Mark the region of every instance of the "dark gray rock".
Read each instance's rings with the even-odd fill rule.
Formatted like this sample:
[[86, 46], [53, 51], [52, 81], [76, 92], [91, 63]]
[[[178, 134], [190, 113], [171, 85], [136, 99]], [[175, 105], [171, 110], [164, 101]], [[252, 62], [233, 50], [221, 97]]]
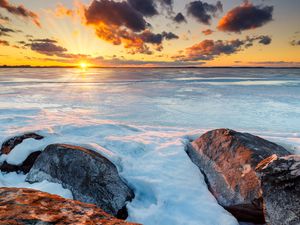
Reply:
[[235, 216], [238, 220], [247, 222], [264, 223], [263, 204], [260, 186], [260, 180], [255, 172], [255, 168], [260, 161], [275, 153], [281, 156], [288, 155], [288, 151], [282, 147], [259, 137], [246, 133], [241, 133], [227, 129], [218, 129], [206, 133], [191, 143], [187, 148], [187, 152], [191, 159], [200, 169], [204, 175], [209, 189], [221, 205]]
[[277, 157], [277, 155], [273, 155], [263, 161], [258, 165], [256, 169], [261, 179], [261, 185], [263, 194], [266, 217], [268, 224], [273, 225], [300, 225], [300, 155], [292, 155], [284, 157]]
[[133, 192], [119, 176], [117, 169], [110, 161], [98, 153], [91, 150], [80, 147], [61, 144], [53, 144], [55, 145], [50, 145], [43, 151], [26, 177], [26, 181], [33, 183], [34, 182], [40, 182], [44, 180], [62, 184], [63, 187], [68, 189], [72, 192], [74, 199], [87, 203], [95, 204], [106, 212], [118, 217], [119, 218], [127, 218], [126, 202], [131, 200], [134, 196]]

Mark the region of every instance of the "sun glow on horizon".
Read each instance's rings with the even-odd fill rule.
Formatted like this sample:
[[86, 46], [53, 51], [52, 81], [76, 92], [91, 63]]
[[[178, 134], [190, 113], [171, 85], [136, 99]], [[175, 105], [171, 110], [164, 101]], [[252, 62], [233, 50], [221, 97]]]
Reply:
[[80, 62], [79, 65], [80, 68], [84, 70], [88, 68], [90, 66], [85, 62]]

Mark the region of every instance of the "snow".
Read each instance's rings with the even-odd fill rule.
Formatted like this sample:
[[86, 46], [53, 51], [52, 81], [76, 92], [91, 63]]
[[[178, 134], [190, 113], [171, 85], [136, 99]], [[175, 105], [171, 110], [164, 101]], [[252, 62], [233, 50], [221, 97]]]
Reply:
[[18, 174], [14, 172], [10, 173], [4, 173], [0, 172], [0, 186], [3, 187], [12, 187], [29, 188], [38, 190], [52, 194], [54, 194], [62, 196], [62, 197], [71, 199], [73, 198], [72, 193], [68, 190], [63, 188], [62, 185], [45, 181], [38, 183], [31, 184], [27, 182], [25, 182], [26, 175], [20, 174]]
[[[120, 174], [135, 191], [136, 196], [132, 202], [128, 204], [129, 220], [147, 225], [158, 224], [236, 225], [237, 221], [219, 205], [210, 193], [199, 170], [191, 161], [185, 152], [185, 143], [211, 129], [225, 127], [255, 134], [283, 145], [294, 153], [300, 153], [300, 70], [288, 70], [254, 69], [244, 70], [218, 69], [186, 70], [152, 69], [92, 69], [82, 72], [72, 69], [25, 69], [21, 71], [17, 69], [0, 70], [0, 144], [9, 137], [31, 131], [46, 136], [43, 140], [28, 139], [18, 146], [8, 155], [2, 155], [0, 159], [16, 165], [20, 164], [31, 152], [44, 149], [49, 143], [63, 143], [83, 146], [99, 152], [111, 160], [117, 167]], [[0, 173], [0, 182], [2, 186], [28, 187], [62, 195], [71, 198], [70, 191], [63, 189], [60, 185], [46, 182], [31, 185], [25, 182], [25, 175], [12, 173], [6, 174]]]

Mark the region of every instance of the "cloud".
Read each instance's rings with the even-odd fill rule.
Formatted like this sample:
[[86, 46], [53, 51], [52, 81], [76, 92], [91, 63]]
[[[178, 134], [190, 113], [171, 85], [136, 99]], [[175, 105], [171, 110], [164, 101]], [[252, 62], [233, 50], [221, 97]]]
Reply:
[[293, 40], [289, 43], [293, 46], [295, 46], [300, 45], [300, 40]]
[[207, 36], [212, 34], [214, 31], [210, 29], [205, 29], [207, 30], [203, 30], [202, 33]]
[[[47, 39], [29, 39], [30, 43], [27, 43], [23, 41], [17, 42], [25, 47], [29, 47], [31, 50], [44, 55], [50, 56], [54, 56], [59, 57], [65, 59], [76, 61], [83, 59], [86, 59], [90, 57], [90, 55], [68, 53], [67, 49], [59, 45], [56, 40], [45, 38]], [[55, 61], [55, 59], [52, 60]]]
[[86, 24], [92, 26], [95, 30], [96, 35], [100, 38], [115, 45], [122, 45], [132, 54], [139, 53], [150, 54], [152, 53], [138, 34], [138, 32], [141, 32], [145, 30], [150, 26], [145, 20], [142, 14], [131, 6], [128, 2], [116, 2], [109, 0], [102, 0], [98, 1], [94, 0], [89, 7], [85, 9], [85, 14]]
[[166, 31], [162, 32], [162, 36], [167, 40], [178, 39], [179, 37], [175, 34], [171, 32], [164, 32]]
[[111, 67], [138, 67], [178, 67], [183, 66], [181, 67], [194, 66], [200, 66], [205, 63], [203, 62], [187, 62], [167, 61], [154, 61], [134, 60], [128, 60], [120, 58], [115, 57], [110, 59], [106, 59], [102, 57], [97, 57], [88, 61], [94, 65], [95, 65]]
[[9, 3], [8, 0], [0, 0], [0, 8], [4, 8], [5, 9], [10, 13], [14, 15], [20, 16], [27, 19], [31, 19], [37, 26], [41, 27], [41, 26], [38, 15], [35, 13], [27, 9], [22, 5], [16, 6]]
[[9, 46], [9, 42], [5, 40], [0, 40], [0, 47], [1, 45], [4, 46]]
[[[253, 37], [247, 37], [243, 40], [238, 39], [226, 41], [220, 40], [215, 41], [213, 40], [205, 40], [186, 49], [184, 54], [176, 55], [172, 58], [181, 61], [185, 61], [212, 60], [221, 55], [230, 55], [238, 52], [253, 45], [254, 42], [257, 41], [261, 44], [267, 45], [266, 40], [268, 36], [257, 36]], [[268, 44], [271, 42], [270, 40]]]
[[186, 19], [182, 13], [179, 13], [172, 19], [177, 23], [187, 22]]
[[[153, 33], [149, 30], [145, 30], [144, 32], [138, 35], [144, 43], [148, 43], [156, 45], [156, 49], [157, 51], [161, 51], [163, 48], [162, 43], [164, 39], [169, 40], [176, 39], [180, 38], [177, 35], [171, 32], [165, 32], [165, 31], [160, 34], [157, 34]], [[148, 51], [150, 51], [149, 54], [151, 54], [151, 52], [148, 48]]]
[[249, 1], [245, 1], [241, 6], [236, 7], [231, 10], [219, 21], [218, 28], [219, 30], [229, 32], [240, 32], [245, 30], [254, 29], [260, 27], [269, 22], [272, 20], [273, 8], [273, 6], [269, 6], [253, 5], [254, 4], [247, 2]]
[[269, 45], [272, 41], [271, 37], [267, 36], [259, 36], [259, 43], [266, 45]]
[[[174, 33], [166, 33], [156, 34], [149, 30], [151, 26], [145, 19], [146, 16], [153, 16], [157, 13], [156, 8], [156, 3], [152, 0], [131, 0], [118, 2], [113, 0], [100, 0], [98, 1], [94, 0], [89, 6], [85, 8], [85, 24], [94, 28], [96, 34], [99, 38], [116, 45], [123, 45], [126, 50], [131, 54], [141, 53], [146, 54], [152, 54], [152, 52], [147, 44], [152, 44], [154, 48], [159, 51], [162, 49], [162, 41], [165, 39], [169, 40], [177, 37]], [[168, 4], [166, 3], [161, 3], [162, 4]]]
[[204, 24], [209, 25], [213, 16], [214, 18], [219, 11], [222, 12], [223, 10], [223, 6], [221, 2], [219, 0], [215, 5], [204, 2], [197, 0], [199, 1], [194, 1], [189, 3], [187, 6], [188, 15], [190, 15], [197, 19], [199, 22]]
[[31, 50], [35, 51], [41, 54], [52, 56], [61, 56], [65, 54], [66, 51], [67, 53], [67, 49], [57, 45], [53, 43], [45, 42], [34, 42], [30, 44], [27, 45], [31, 47]]
[[29, 41], [34, 42], [50, 43], [57, 43], [57, 41], [52, 39], [47, 38], [45, 39], [29, 39]]
[[10, 36], [10, 32], [11, 33], [21, 32], [19, 30], [15, 30], [8, 28], [4, 27], [0, 25], [0, 36]]
[[128, 3], [135, 9], [145, 16], [149, 16], [150, 17], [158, 14], [154, 0], [128, 0]]
[[116, 2], [109, 0], [102, 0], [98, 1], [94, 0], [91, 5], [87, 8], [85, 12], [86, 20], [87, 24], [96, 25], [106, 24], [106, 25], [119, 27], [123, 26], [131, 30], [136, 31], [142, 31], [147, 28], [148, 24], [143, 17], [142, 14], [137, 11], [126, 2], [125, 1], [121, 2]]
[[248, 62], [246, 63], [251, 64], [259, 66], [263, 66], [278, 67], [300, 67], [300, 62], [292, 61], [250, 61], [252, 62]]

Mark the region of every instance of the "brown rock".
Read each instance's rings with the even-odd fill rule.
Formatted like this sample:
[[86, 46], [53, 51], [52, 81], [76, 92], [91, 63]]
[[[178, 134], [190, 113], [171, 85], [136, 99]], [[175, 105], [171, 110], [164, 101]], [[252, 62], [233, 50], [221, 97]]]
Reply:
[[257, 171], [261, 179], [261, 186], [263, 194], [266, 217], [267, 222], [271, 225], [300, 225], [300, 155], [292, 155], [284, 157], [278, 157], [277, 155], [273, 155], [260, 163], [257, 167]]
[[255, 172], [255, 167], [260, 161], [273, 154], [277, 154], [281, 156], [288, 155], [288, 151], [282, 147], [259, 137], [246, 133], [241, 133], [227, 129], [218, 129], [206, 133], [196, 140], [187, 148], [187, 152], [191, 159], [200, 169], [204, 175], [209, 188], [220, 204], [234, 215], [238, 220], [259, 223], [263, 223], [264, 221], [262, 198], [260, 186], [260, 180]]
[[65, 225], [68, 224], [77, 225], [88, 224], [92, 225], [92, 224], [116, 225], [135, 224], [133, 223], [129, 223], [115, 218], [106, 213], [101, 209], [91, 204], [87, 204], [77, 201], [67, 199], [54, 195], [30, 189], [16, 188], [0, 188], [0, 225], [26, 225], [49, 224]]

